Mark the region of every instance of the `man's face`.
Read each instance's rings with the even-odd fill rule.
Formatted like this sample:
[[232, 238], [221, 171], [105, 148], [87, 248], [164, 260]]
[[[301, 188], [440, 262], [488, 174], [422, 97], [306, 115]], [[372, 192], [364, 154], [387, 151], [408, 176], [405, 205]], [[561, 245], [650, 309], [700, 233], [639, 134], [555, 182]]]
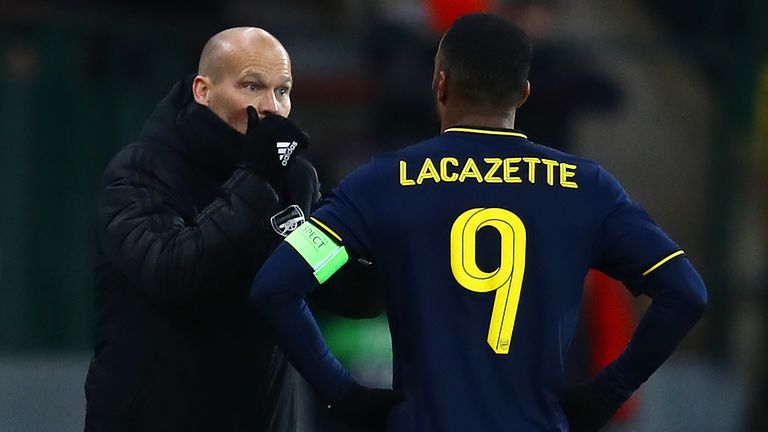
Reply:
[[207, 100], [207, 106], [223, 120], [241, 133], [245, 133], [247, 128], [247, 118], [246, 107], [253, 106], [261, 118], [268, 114], [275, 114], [288, 117], [291, 109], [290, 93], [292, 85], [291, 64], [287, 52], [278, 42], [270, 40], [261, 40], [254, 42], [244, 42], [232, 47], [220, 56], [216, 76], [210, 78]]

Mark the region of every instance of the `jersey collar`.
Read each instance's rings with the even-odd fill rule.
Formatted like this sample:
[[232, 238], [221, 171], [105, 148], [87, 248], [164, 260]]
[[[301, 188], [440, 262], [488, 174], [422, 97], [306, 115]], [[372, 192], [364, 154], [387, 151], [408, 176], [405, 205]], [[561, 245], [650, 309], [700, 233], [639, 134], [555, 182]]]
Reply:
[[528, 139], [526, 135], [518, 131], [511, 129], [498, 128], [462, 126], [454, 126], [444, 130], [443, 133], [467, 133], [500, 136], [507, 136]]

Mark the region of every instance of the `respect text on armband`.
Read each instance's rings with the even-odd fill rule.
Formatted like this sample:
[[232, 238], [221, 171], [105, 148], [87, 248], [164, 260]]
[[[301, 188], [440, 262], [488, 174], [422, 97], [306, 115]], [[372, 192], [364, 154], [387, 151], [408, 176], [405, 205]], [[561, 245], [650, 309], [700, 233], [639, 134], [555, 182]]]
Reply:
[[336, 242], [318, 227], [310, 221], [303, 224], [286, 237], [285, 241], [292, 246], [311, 267], [315, 276], [319, 283], [323, 283], [348, 261], [349, 256], [345, 248], [342, 244]]
[[326, 242], [318, 229], [314, 227], [311, 223], [306, 223], [301, 225], [299, 229], [303, 231], [303, 233], [310, 241], [315, 248], [319, 250], [326, 246]]

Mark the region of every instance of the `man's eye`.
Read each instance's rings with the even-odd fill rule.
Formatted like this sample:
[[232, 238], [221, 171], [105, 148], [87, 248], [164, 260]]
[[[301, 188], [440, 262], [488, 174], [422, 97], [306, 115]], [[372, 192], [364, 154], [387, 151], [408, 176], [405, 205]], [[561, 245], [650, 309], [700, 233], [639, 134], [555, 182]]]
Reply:
[[258, 85], [254, 83], [248, 83], [250, 84], [246, 84], [246, 89], [250, 91], [254, 91], [258, 90]]
[[278, 89], [278, 93], [279, 95], [284, 96], [288, 94], [289, 92], [289, 90], [285, 88], [280, 88], [282, 89]]

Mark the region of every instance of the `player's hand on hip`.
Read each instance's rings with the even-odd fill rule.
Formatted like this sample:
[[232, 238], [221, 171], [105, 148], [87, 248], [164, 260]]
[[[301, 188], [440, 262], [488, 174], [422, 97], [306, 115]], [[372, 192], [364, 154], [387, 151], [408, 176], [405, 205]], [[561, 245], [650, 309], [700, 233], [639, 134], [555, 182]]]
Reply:
[[404, 399], [402, 393], [391, 390], [370, 388], [357, 385], [345, 397], [329, 406], [331, 416], [350, 427], [356, 432], [382, 432], [386, 430], [387, 419], [393, 407]]
[[601, 390], [595, 381], [591, 381], [583, 384], [565, 388], [560, 400], [560, 405], [568, 420], [571, 432], [595, 432], [601, 430], [615, 414], [621, 406], [623, 402], [613, 401]]
[[308, 135], [299, 129], [297, 125], [287, 118], [278, 115], [270, 114], [260, 120], [257, 111], [250, 105], [247, 109], [248, 124], [245, 136], [245, 143], [241, 165], [252, 169], [271, 184], [276, 185], [296, 159], [298, 152], [307, 148], [309, 144]]

